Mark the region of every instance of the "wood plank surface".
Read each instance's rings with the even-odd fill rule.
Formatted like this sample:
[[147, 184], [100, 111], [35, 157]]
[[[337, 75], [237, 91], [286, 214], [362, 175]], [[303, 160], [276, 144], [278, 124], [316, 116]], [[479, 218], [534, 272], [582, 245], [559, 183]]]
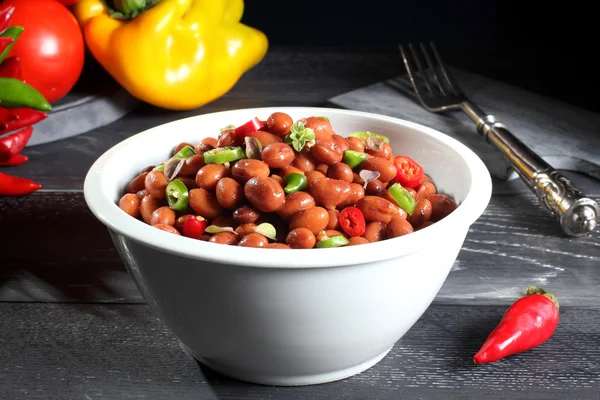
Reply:
[[79, 399], [86, 400], [109, 399], [271, 399], [363, 399], [367, 400], [428, 399], [517, 399], [521, 398], [553, 400], [599, 398], [600, 345], [595, 322], [600, 318], [600, 309], [561, 306], [561, 321], [553, 336], [543, 345], [528, 352], [513, 356], [495, 364], [475, 365], [471, 359], [485, 338], [498, 322], [505, 309], [497, 306], [454, 306], [434, 304], [381, 362], [367, 371], [345, 380], [326, 384], [293, 388], [273, 387], [249, 384], [222, 376], [197, 363], [182, 351], [175, 337], [142, 305], [94, 305], [0, 304], [0, 336], [1, 340], [0, 399], [46, 400]]
[[[494, 194], [485, 213], [471, 228], [456, 263], [432, 306], [380, 364], [353, 378], [329, 384], [296, 388], [281, 388], [247, 384], [226, 378], [200, 365], [183, 353], [175, 337], [153, 316], [118, 257], [105, 227], [90, 214], [82, 194], [83, 179], [93, 161], [111, 146], [140, 131], [183, 117], [227, 109], [268, 106], [333, 106], [326, 100], [357, 88], [397, 76], [404, 69], [397, 53], [381, 53], [272, 49], [257, 67], [247, 72], [230, 92], [212, 103], [190, 112], [174, 112], [143, 105], [114, 123], [73, 138], [25, 149], [31, 161], [5, 172], [38, 180], [45, 188], [29, 196], [0, 198], [0, 368], [0, 399], [182, 399], [344, 399], [393, 400], [400, 399], [534, 399], [555, 400], [600, 399], [600, 308], [600, 273], [600, 232], [577, 240], [563, 236], [556, 221], [520, 181], [494, 181]], [[509, 306], [529, 284], [543, 285], [557, 295], [561, 302], [561, 322], [553, 337], [542, 347], [494, 365], [475, 366], [470, 359]], [[600, 181], [566, 171], [565, 175], [595, 199], [600, 199]]]

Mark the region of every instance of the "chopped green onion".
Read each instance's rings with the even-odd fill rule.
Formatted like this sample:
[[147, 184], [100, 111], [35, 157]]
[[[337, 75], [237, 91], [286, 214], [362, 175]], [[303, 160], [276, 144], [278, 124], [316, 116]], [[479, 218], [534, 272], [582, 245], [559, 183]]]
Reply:
[[343, 162], [348, 165], [351, 169], [353, 169], [358, 166], [369, 157], [367, 153], [351, 150], [345, 150], [343, 156]]
[[416, 201], [409, 191], [403, 187], [399, 183], [395, 183], [389, 187], [388, 190], [398, 205], [411, 216], [414, 211]]
[[154, 168], [153, 167], [153, 171], [164, 171], [164, 164], [161, 164], [159, 165]]
[[213, 149], [203, 153], [204, 155], [204, 159], [206, 164], [223, 164], [241, 159], [245, 157], [245, 153], [241, 147], [227, 146], [229, 147], [224, 147]]
[[235, 232], [233, 228], [231, 227], [222, 227], [215, 225], [211, 225], [207, 227], [206, 226], [205, 232], [213, 234], [224, 232]]
[[254, 230], [255, 232], [261, 234], [266, 237], [273, 240], [276, 240], [276, 230], [274, 226], [272, 224], [268, 223], [260, 223]]
[[173, 157], [174, 158], [179, 159], [183, 159], [188, 158], [196, 154], [194, 150], [191, 146], [187, 145], [186, 145], [176, 153]]
[[231, 124], [229, 125], [228, 125], [222, 128], [220, 128], [220, 132], [222, 132], [226, 130], [235, 129], [236, 127], [237, 126]]
[[179, 211], [183, 211], [187, 209], [188, 205], [188, 190], [185, 184], [179, 179], [175, 179], [169, 183], [166, 187], [166, 195], [169, 207], [174, 210]]
[[283, 178], [286, 185], [284, 189], [284, 193], [288, 194], [304, 190], [307, 185], [307, 178], [305, 175], [298, 173], [289, 173]]
[[370, 137], [374, 137], [378, 138], [383, 141], [389, 143], [389, 138], [386, 136], [372, 132], [368, 131], [359, 131], [351, 133], [347, 136], [351, 137], [355, 137], [360, 138], [362, 142], [366, 144], [366, 140]]
[[344, 236], [340, 235], [335, 235], [323, 240], [322, 240], [316, 243], [316, 247], [319, 248], [327, 248], [340, 247], [349, 244], [349, 241]]

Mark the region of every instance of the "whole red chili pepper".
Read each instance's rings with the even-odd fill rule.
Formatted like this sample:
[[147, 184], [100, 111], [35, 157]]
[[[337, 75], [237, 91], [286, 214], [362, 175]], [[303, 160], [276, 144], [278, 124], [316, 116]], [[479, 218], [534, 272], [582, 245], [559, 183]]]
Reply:
[[23, 164], [28, 161], [28, 157], [25, 155], [21, 154], [17, 154], [5, 161], [0, 161], [0, 166], [17, 166]]
[[48, 114], [31, 108], [4, 108], [0, 107], [0, 135], [18, 129], [32, 125], [48, 117]]
[[10, 56], [5, 59], [0, 65], [0, 77], [9, 78], [21, 79], [21, 67], [20, 58], [17, 56]]
[[504, 315], [497, 327], [493, 330], [480, 349], [473, 357], [476, 364], [494, 362], [511, 355], [523, 352], [538, 346], [548, 340], [556, 329], [559, 319], [559, 304], [557, 299], [543, 289], [532, 286], [526, 290], [526, 296], [519, 299], [511, 305]]
[[29, 126], [25, 128], [12, 134], [6, 136], [0, 139], [0, 143], [4, 145], [3, 150], [4, 148], [8, 149], [8, 153], [0, 153], [0, 161], [6, 161], [20, 153], [27, 143], [31, 137], [33, 130], [33, 126]]
[[0, 33], [4, 31], [8, 26], [13, 14], [15, 10], [15, 6], [10, 6], [0, 11]]
[[0, 196], [18, 196], [25, 195], [40, 189], [42, 185], [38, 183], [25, 178], [10, 175], [0, 172]]

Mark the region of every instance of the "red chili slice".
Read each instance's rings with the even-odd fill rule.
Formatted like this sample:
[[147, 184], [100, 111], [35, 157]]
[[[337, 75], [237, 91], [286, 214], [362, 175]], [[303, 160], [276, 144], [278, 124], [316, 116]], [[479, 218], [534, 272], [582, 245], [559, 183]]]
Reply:
[[259, 118], [254, 117], [254, 118], [239, 127], [235, 128], [234, 132], [240, 139], [244, 139], [248, 135], [259, 130], [264, 126], [263, 122], [258, 119]]
[[365, 232], [366, 228], [366, 224], [365, 219], [361, 211], [357, 207], [353, 206], [350, 206], [343, 209], [340, 213], [339, 217], [339, 221], [340, 225], [345, 232], [351, 237], [360, 236]]
[[416, 161], [405, 155], [399, 155], [394, 158], [394, 165], [396, 166], [397, 172], [396, 181], [402, 186], [406, 188], [414, 188], [421, 184], [424, 174], [424, 169]]
[[200, 216], [188, 216], [185, 220], [182, 230], [183, 235], [190, 238], [199, 239], [204, 232], [207, 225], [207, 221]]

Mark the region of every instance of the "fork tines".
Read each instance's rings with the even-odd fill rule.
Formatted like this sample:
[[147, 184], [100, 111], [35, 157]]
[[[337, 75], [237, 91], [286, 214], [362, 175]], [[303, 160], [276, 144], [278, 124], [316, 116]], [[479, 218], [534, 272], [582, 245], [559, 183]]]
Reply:
[[408, 49], [401, 45], [399, 47], [406, 68], [411, 82], [420, 101], [427, 109], [442, 107], [446, 108], [463, 100], [463, 94], [458, 85], [446, 66], [433, 42], [428, 44], [420, 43], [416, 47], [411, 43], [407, 45]]

